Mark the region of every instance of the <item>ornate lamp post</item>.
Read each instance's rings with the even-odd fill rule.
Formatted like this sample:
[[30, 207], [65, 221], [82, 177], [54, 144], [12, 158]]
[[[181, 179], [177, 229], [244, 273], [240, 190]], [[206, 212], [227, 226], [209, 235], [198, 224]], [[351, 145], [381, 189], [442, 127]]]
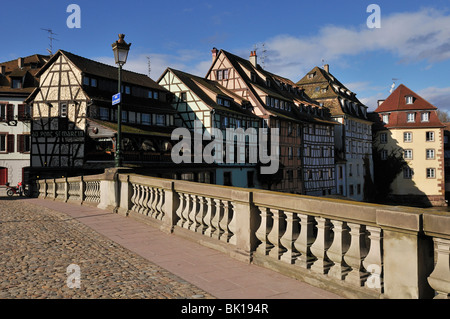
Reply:
[[[113, 52], [114, 52], [115, 62], [118, 66], [118, 92], [121, 93], [121, 85], [122, 67], [126, 62], [128, 54], [131, 44], [127, 44], [124, 40], [125, 34], [119, 34], [119, 40], [112, 44]], [[115, 167], [122, 167], [121, 138], [121, 124], [122, 120], [121, 107], [121, 101], [117, 105], [117, 119], [118, 123], [117, 134], [116, 146], [115, 161]]]

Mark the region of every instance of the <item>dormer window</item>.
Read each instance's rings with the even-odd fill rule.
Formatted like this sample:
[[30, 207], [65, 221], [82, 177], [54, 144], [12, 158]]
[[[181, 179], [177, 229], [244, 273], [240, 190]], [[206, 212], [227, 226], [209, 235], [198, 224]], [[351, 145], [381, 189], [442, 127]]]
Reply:
[[407, 96], [405, 97], [406, 101], [406, 104], [413, 104], [414, 100], [413, 96]]
[[251, 80], [252, 82], [256, 82], [257, 80], [256, 74], [252, 72], [251, 75]]
[[383, 113], [382, 118], [384, 124], [388, 124], [389, 122], [389, 114], [384, 114]]
[[407, 122], [410, 123], [414, 123], [415, 121], [415, 113], [407, 113]]
[[12, 88], [18, 88], [18, 89], [22, 88], [22, 79], [18, 78], [13, 78], [12, 81]]
[[421, 122], [429, 122], [429, 117], [430, 113], [429, 112], [425, 112], [421, 114]]
[[228, 107], [231, 105], [231, 104], [230, 100], [219, 97], [217, 99], [217, 103], [218, 105], [222, 105]]
[[308, 79], [313, 79], [315, 77], [315, 73], [312, 73], [308, 74]]
[[271, 83], [269, 79], [266, 79], [266, 85], [267, 87], [271, 87]]

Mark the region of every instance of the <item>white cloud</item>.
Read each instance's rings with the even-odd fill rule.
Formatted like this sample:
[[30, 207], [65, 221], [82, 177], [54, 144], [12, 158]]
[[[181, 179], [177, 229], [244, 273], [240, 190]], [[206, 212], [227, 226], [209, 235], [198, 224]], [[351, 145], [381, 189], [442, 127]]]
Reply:
[[450, 112], [450, 87], [439, 88], [437, 87], [428, 87], [417, 92], [419, 95], [432, 104], [441, 110], [445, 111]]
[[386, 51], [398, 57], [399, 61], [405, 63], [426, 60], [429, 64], [450, 59], [450, 15], [433, 9], [423, 9], [417, 12], [410, 12], [393, 14], [389, 16], [382, 16], [381, 29], [369, 29], [365, 24], [354, 28], [349, 28], [337, 26], [325, 26], [319, 30], [317, 35], [308, 37], [285, 35], [279, 35], [266, 41], [268, 52], [267, 64], [271, 71], [292, 79], [296, 80], [313, 67], [321, 64], [322, 59], [337, 64], [342, 63], [342, 58], [348, 56], [355, 56], [365, 52]]

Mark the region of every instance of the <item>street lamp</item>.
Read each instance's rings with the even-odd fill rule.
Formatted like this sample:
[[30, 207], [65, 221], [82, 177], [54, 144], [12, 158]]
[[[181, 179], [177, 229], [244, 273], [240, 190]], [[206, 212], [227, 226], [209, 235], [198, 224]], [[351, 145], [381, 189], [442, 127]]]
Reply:
[[[119, 40], [112, 44], [113, 52], [114, 52], [115, 62], [118, 66], [118, 93], [121, 93], [121, 88], [122, 84], [121, 83], [122, 67], [126, 62], [129, 50], [131, 43], [127, 44], [124, 40], [125, 34], [119, 34]], [[117, 134], [116, 146], [115, 163], [115, 167], [122, 167], [121, 140], [121, 123], [122, 119], [121, 108], [121, 99], [117, 107], [117, 119], [118, 123]]]

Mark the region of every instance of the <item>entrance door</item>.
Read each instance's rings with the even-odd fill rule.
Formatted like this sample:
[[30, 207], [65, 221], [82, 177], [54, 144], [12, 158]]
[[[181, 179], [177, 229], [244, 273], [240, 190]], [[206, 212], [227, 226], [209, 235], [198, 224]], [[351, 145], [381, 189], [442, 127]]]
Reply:
[[8, 169], [4, 167], [0, 167], [0, 185], [5, 185], [7, 183], [8, 179]]

